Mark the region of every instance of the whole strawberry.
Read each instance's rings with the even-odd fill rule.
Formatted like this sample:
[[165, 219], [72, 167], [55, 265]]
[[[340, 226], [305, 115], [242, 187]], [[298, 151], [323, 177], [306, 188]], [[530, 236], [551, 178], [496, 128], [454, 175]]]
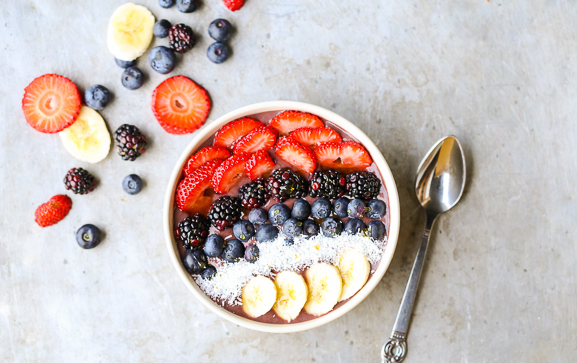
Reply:
[[240, 9], [244, 4], [244, 0], [223, 0], [224, 5], [230, 10], [232, 11], [236, 11]]
[[47, 227], [55, 224], [59, 222], [66, 217], [69, 212], [71, 208], [72, 202], [68, 196], [64, 195], [57, 195], [53, 197], [47, 202], [41, 205], [36, 209], [35, 214], [35, 222], [41, 227]]

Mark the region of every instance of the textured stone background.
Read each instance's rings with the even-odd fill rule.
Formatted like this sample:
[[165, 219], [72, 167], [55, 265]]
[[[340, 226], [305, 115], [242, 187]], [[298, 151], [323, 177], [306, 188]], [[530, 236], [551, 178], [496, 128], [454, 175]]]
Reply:
[[[26, 0], [3, 2], [0, 13], [3, 64], [0, 68], [0, 362], [47, 362], [219, 362], [375, 362], [392, 327], [425, 219], [415, 200], [412, 183], [419, 160], [435, 141], [446, 134], [457, 134], [466, 149], [469, 182], [462, 202], [437, 222], [411, 327], [408, 362], [573, 362], [577, 360], [577, 302], [576, 192], [577, 90], [576, 3], [569, 1], [372, 1], [248, 1], [242, 10], [232, 14], [217, 0], [203, 0], [202, 9], [189, 15], [158, 7], [156, 0], [140, 0], [159, 18], [188, 23], [201, 35], [198, 45], [185, 56], [172, 74], [186, 74], [208, 89], [214, 104], [208, 121], [241, 106], [267, 100], [300, 100], [328, 108], [353, 121], [374, 139], [389, 162], [398, 184], [402, 208], [401, 236], [395, 257], [381, 284], [360, 306], [339, 320], [312, 331], [280, 336], [249, 331], [224, 321], [198, 303], [177, 276], [165, 250], [161, 221], [161, 208], [170, 170], [191, 136], [169, 136], [159, 127], [148, 106], [152, 90], [165, 76], [153, 73], [144, 57], [138, 64], [149, 75], [145, 86], [130, 92], [120, 85], [120, 73], [106, 47], [106, 32], [109, 16], [123, 1]], [[102, 113], [112, 131], [124, 122], [138, 125], [151, 140], [150, 152], [132, 164], [113, 154], [97, 165], [82, 164], [67, 154], [57, 136], [37, 133], [25, 123], [19, 106], [23, 89], [34, 77], [50, 72], [69, 76], [82, 90], [97, 82], [110, 88], [116, 99]], [[69, 167], [86, 167], [100, 179], [100, 186], [88, 196], [73, 196], [73, 208], [66, 220], [44, 230], [33, 224], [33, 209], [53, 195], [65, 192], [61, 180]], [[231, 42], [234, 56], [223, 65], [213, 65], [206, 57], [208, 23], [219, 16], [229, 19], [238, 30]], [[74, 232], [84, 223], [95, 223], [107, 234], [102, 245], [86, 252], [75, 245]], [[146, 180], [146, 187], [138, 196], [128, 196], [121, 189], [122, 178], [136, 172]]]

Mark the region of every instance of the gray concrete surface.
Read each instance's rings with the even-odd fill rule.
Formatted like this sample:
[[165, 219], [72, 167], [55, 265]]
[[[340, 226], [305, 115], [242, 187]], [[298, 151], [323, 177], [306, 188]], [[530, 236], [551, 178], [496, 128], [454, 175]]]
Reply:
[[[23, 0], [3, 3], [0, 12], [0, 35], [3, 61], [0, 70], [0, 361], [11, 362], [376, 362], [394, 321], [425, 219], [412, 193], [413, 175], [421, 157], [436, 140], [447, 134], [457, 134], [466, 150], [470, 179], [462, 203], [438, 220], [411, 326], [408, 362], [576, 362], [577, 356], [576, 140], [577, 90], [576, 4], [571, 1], [373, 1], [248, 1], [243, 9], [232, 14], [217, 0], [203, 0], [202, 9], [190, 15], [160, 8], [155, 0], [141, 0], [157, 17], [190, 24], [201, 35], [197, 46], [183, 57], [173, 74], [185, 74], [206, 87], [214, 103], [209, 122], [228, 111], [254, 102], [283, 99], [304, 101], [326, 107], [353, 121], [374, 139], [391, 165], [398, 184], [403, 213], [399, 245], [392, 264], [379, 286], [362, 304], [341, 319], [313, 331], [281, 336], [250, 331], [226, 322], [199, 304], [177, 277], [166, 252], [160, 219], [164, 193], [173, 164], [192, 136], [170, 136], [159, 127], [148, 106], [152, 90], [165, 76], [153, 73], [144, 57], [138, 64], [149, 75], [145, 86], [133, 92], [120, 85], [120, 73], [106, 47], [106, 32], [109, 15], [124, 1]], [[26, 124], [19, 106], [23, 89], [34, 77], [50, 72], [67, 75], [83, 89], [97, 82], [109, 87], [116, 98], [102, 113], [112, 131], [122, 123], [136, 123], [151, 139], [150, 151], [134, 163], [123, 162], [113, 153], [96, 166], [78, 162], [65, 151], [58, 136], [37, 133]], [[61, 181], [68, 168], [85, 166], [101, 180], [97, 190], [86, 196], [73, 196], [73, 210], [62, 223], [43, 230], [33, 223], [34, 209], [53, 195], [65, 192]], [[204, 55], [210, 40], [205, 29], [217, 16], [229, 19], [238, 30], [231, 42], [233, 57], [223, 65], [213, 65]], [[75, 230], [85, 223], [95, 223], [107, 233], [103, 244], [92, 251], [80, 250], [74, 239]], [[146, 187], [137, 197], [124, 194], [120, 181], [129, 173], [139, 173], [146, 181]]]

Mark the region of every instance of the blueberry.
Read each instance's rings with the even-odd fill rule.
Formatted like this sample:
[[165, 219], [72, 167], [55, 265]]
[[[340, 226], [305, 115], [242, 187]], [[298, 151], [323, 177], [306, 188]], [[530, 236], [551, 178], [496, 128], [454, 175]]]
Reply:
[[372, 219], [379, 219], [383, 217], [386, 213], [386, 205], [383, 201], [376, 199], [371, 199], [367, 204], [367, 214], [366, 212], [367, 217], [371, 218]]
[[143, 184], [142, 180], [138, 175], [134, 174], [130, 174], [124, 178], [123, 183], [122, 181], [122, 186], [125, 192], [131, 195], [133, 195], [137, 194], [142, 190]]
[[175, 54], [173, 50], [167, 47], [163, 46], [158, 46], [151, 50], [148, 57], [151, 68], [156, 71], [162, 74], [166, 74], [170, 72], [174, 69], [176, 59]]
[[283, 234], [289, 238], [293, 238], [302, 234], [303, 230], [303, 222], [297, 219], [293, 218], [291, 218], [286, 221], [283, 225]]
[[101, 110], [106, 107], [110, 100], [110, 94], [109, 90], [105, 87], [101, 85], [93, 85], [88, 88], [85, 92], [84, 98], [87, 106], [93, 109], [97, 110]]
[[341, 218], [345, 218], [348, 216], [347, 207], [350, 201], [346, 197], [341, 197], [334, 201], [334, 210], [337, 216]]
[[207, 56], [211, 62], [219, 64], [222, 63], [228, 59], [230, 53], [228, 48], [226, 44], [219, 42], [215, 42], [208, 47], [207, 52]]
[[382, 240], [385, 235], [386, 231], [386, 227], [385, 226], [381, 221], [375, 220], [369, 223], [367, 228], [369, 236], [377, 241]]
[[303, 233], [307, 238], [313, 236], [318, 235], [320, 231], [320, 227], [318, 223], [316, 221], [312, 220], [305, 220], [303, 224]]
[[129, 90], [133, 90], [137, 89], [141, 87], [144, 81], [144, 76], [141, 70], [136, 67], [133, 66], [126, 68], [122, 74], [121, 81], [123, 86]]
[[136, 59], [131, 61], [127, 61], [121, 60], [115, 57], [115, 61], [118, 66], [122, 68], [126, 68], [131, 67], [136, 65]]
[[248, 219], [254, 225], [263, 225], [268, 219], [268, 212], [265, 210], [261, 208], [254, 208], [249, 212]]
[[165, 19], [160, 19], [162, 20], [157, 21], [154, 26], [153, 29], [153, 34], [158, 38], [164, 38], [168, 36], [170, 28], [172, 27], [172, 25], [169, 21]]
[[233, 227], [233, 233], [236, 238], [243, 242], [247, 241], [254, 236], [255, 232], [255, 228], [254, 228], [253, 224], [248, 221], [244, 220], [243, 220], [236, 222]]
[[317, 200], [312, 204], [312, 216], [317, 219], [323, 219], [328, 217], [331, 213], [332, 206], [330, 200], [326, 198], [321, 198]]
[[366, 210], [366, 205], [362, 199], [354, 199], [350, 202], [349, 203], [347, 207], [347, 213], [350, 218], [360, 218], [364, 217]]
[[210, 257], [217, 257], [221, 255], [224, 249], [225, 245], [224, 239], [219, 235], [213, 234], [208, 236], [206, 240], [204, 245], [203, 250], [206, 255]]
[[204, 252], [200, 250], [186, 250], [182, 259], [183, 264], [185, 268], [189, 273], [194, 274], [199, 274], [203, 272], [208, 266], [208, 261], [206, 256]]
[[245, 251], [245, 248], [242, 242], [237, 239], [233, 239], [226, 242], [226, 245], [223, 252], [221, 256], [224, 260], [230, 263], [238, 262], [244, 255]]
[[330, 237], [332, 238], [337, 236], [341, 234], [343, 230], [343, 224], [341, 220], [333, 217], [328, 217], [322, 222], [321, 227], [324, 236]]
[[257, 261], [259, 257], [259, 249], [257, 245], [255, 244], [251, 244], [253, 245], [248, 246], [245, 250], [244, 256], [246, 261], [253, 263]]
[[311, 206], [307, 200], [303, 199], [298, 199], [293, 203], [293, 208], [291, 214], [292, 218], [295, 218], [302, 221], [306, 220], [309, 216], [311, 212]]
[[344, 228], [344, 230], [348, 233], [352, 235], [356, 234], [360, 232], [361, 232], [367, 228], [366, 224], [361, 220], [357, 218], [351, 218], [345, 223]]
[[222, 42], [227, 40], [231, 37], [232, 33], [232, 27], [229, 21], [225, 19], [216, 19], [209, 25], [208, 32], [210, 36], [218, 42]]
[[259, 227], [256, 232], [256, 238], [258, 242], [266, 242], [275, 240], [277, 237], [279, 232], [277, 228], [275, 226], [268, 224]]
[[169, 8], [175, 5], [175, 0], [159, 0], [159, 5], [163, 8]]
[[268, 214], [269, 219], [273, 225], [282, 225], [287, 220], [291, 217], [291, 211], [287, 205], [280, 203], [274, 205], [269, 209]]
[[76, 234], [76, 238], [77, 242], [81, 248], [86, 249], [91, 249], [99, 245], [101, 241], [101, 233], [98, 227], [91, 224], [86, 224], [79, 229]]
[[179, 11], [184, 13], [188, 13], [193, 12], [198, 9], [199, 5], [199, 0], [176, 0], [176, 5]]
[[216, 274], [217, 271], [215, 267], [211, 265], [207, 265], [209, 266], [201, 273], [201, 277], [204, 279], [208, 279], [209, 280], [213, 278]]

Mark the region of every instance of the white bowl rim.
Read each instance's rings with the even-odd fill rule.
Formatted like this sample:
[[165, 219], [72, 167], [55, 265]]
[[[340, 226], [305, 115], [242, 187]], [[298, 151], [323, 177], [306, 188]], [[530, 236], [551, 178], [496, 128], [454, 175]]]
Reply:
[[[391, 262], [397, 244], [400, 225], [400, 208], [397, 188], [392, 174], [388, 165], [379, 149], [367, 135], [351, 122], [339, 115], [322, 107], [306, 103], [293, 101], [269, 101], [253, 104], [239, 108], [224, 115], [200, 129], [181, 154], [171, 174], [166, 193], [163, 211], [163, 218], [164, 232], [169, 254], [178, 274], [184, 283], [198, 300], [217, 315], [235, 324], [258, 331], [274, 333], [287, 333], [303, 331], [321, 326], [337, 319], [352, 310], [370, 294], [383, 277]], [[365, 286], [347, 302], [340, 307], [320, 317], [305, 322], [290, 324], [274, 324], [257, 322], [240, 316], [226, 310], [203, 293], [183, 266], [172, 230], [174, 206], [174, 195], [176, 187], [181, 175], [182, 168], [192, 152], [209, 138], [223, 125], [228, 122], [242, 117], [264, 112], [279, 111], [294, 110], [312, 113], [337, 125], [362, 143], [370, 154], [382, 177], [388, 194], [389, 202], [389, 229], [387, 245], [379, 265]]]

